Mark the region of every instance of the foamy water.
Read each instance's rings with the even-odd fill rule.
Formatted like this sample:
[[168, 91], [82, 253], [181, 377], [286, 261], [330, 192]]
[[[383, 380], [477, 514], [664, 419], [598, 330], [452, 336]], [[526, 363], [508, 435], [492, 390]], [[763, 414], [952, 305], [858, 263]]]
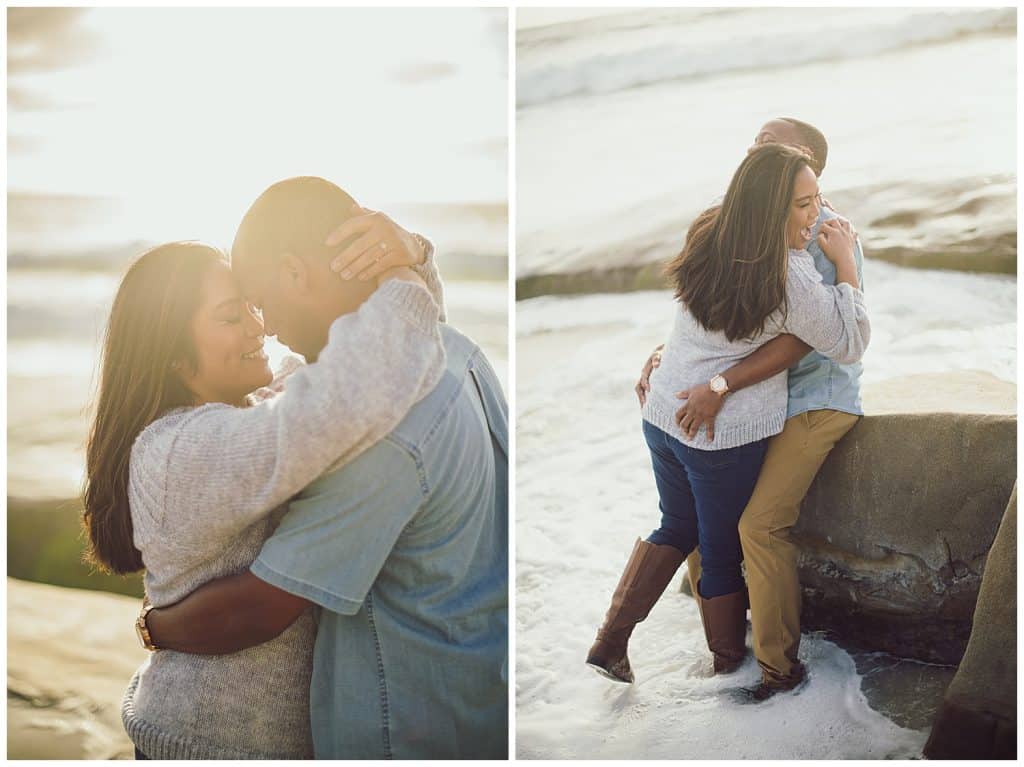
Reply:
[[[912, 758], [920, 753], [928, 731], [902, 728], [867, 704], [853, 657], [829, 641], [805, 634], [800, 650], [811, 671], [810, 684], [797, 696], [782, 696], [760, 706], [743, 706], [730, 699], [728, 689], [757, 681], [759, 670], [751, 657], [736, 675], [713, 678], [697, 607], [677, 591], [680, 575], [637, 631], [629, 652], [638, 681], [634, 686], [617, 685], [599, 677], [582, 664], [635, 539], [646, 536], [658, 523], [657, 497], [632, 386], [650, 350], [669, 333], [674, 307], [668, 291], [537, 298], [517, 304], [517, 749], [522, 758]], [[877, 382], [912, 372], [981, 369], [1012, 382], [1016, 374], [1016, 283], [1014, 278], [913, 270], [867, 261], [864, 278], [874, 334], [864, 359], [865, 381]]]
[[[548, 17], [533, 18], [530, 8], [520, 12], [517, 45], [523, 57], [518, 67], [517, 103], [521, 108], [580, 96], [603, 94], [669, 81], [727, 75], [756, 67], [784, 68], [807, 63], [825, 63], [876, 55], [913, 46], [944, 43], [971, 35], [1004, 32], [1016, 18], [1012, 9], [902, 8], [839, 8], [823, 9], [779, 8], [659, 8], [646, 10], [570, 14], [566, 20]], [[785, 29], [788, 38], [799, 43], [783, 46], [764, 30]], [[857, 44], [838, 45], [830, 32], [841, 29], [844, 42]]]

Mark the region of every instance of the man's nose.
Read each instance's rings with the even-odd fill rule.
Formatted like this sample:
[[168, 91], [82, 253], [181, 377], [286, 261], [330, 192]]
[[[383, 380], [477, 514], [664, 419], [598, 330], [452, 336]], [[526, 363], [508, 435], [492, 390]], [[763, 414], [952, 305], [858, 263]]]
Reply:
[[267, 337], [276, 337], [277, 333], [276, 327], [265, 317], [262, 320], [262, 334]]

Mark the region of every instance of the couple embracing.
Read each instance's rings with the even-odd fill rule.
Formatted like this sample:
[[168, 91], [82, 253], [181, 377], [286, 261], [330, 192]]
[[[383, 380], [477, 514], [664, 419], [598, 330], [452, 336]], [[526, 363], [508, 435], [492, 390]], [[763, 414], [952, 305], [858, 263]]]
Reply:
[[[136, 627], [151, 656], [130, 681], [122, 706], [123, 722], [140, 759], [448, 758], [505, 758], [507, 747], [507, 406], [494, 372], [478, 346], [445, 323], [443, 293], [429, 243], [378, 213], [363, 210], [340, 188], [322, 179], [304, 176], [274, 184], [249, 208], [236, 234], [230, 257], [200, 242], [172, 243], [151, 249], [130, 266], [116, 294], [106, 335], [99, 396], [87, 451], [86, 523], [94, 559], [116, 573], [145, 570], [146, 601]], [[273, 335], [306, 359], [289, 358], [275, 377], [262, 348], [265, 335]]]
[[[803, 498], [828, 453], [862, 416], [859, 387], [862, 356], [871, 335], [862, 289], [862, 255], [853, 227], [823, 203], [817, 182], [827, 159], [827, 140], [814, 126], [786, 117], [765, 123], [735, 174], [721, 203], [703, 212], [690, 227], [682, 252], [666, 267], [679, 305], [667, 344], [650, 358], [636, 387], [660, 501], [661, 525], [644, 540], [637, 540], [586, 663], [614, 681], [634, 681], [626, 646], [636, 623], [644, 620], [685, 559], [716, 674], [735, 671], [745, 659], [746, 611], [750, 609], [754, 652], [762, 672], [760, 684], [739, 690], [742, 701], [757, 702], [800, 687], [808, 675], [799, 657], [801, 591], [797, 574], [798, 551], [790, 536]], [[740, 567], [746, 561], [746, 583]]]

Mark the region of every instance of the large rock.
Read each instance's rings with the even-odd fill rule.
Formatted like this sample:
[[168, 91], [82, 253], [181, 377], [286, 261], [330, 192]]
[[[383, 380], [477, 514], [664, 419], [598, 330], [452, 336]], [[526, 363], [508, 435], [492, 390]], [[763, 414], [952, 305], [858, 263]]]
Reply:
[[135, 637], [134, 623], [141, 604], [140, 599], [106, 593], [39, 584], [7, 578], [7, 691], [7, 759], [132, 759], [134, 750], [121, 724], [120, 712], [122, 695], [134, 671], [149, 656]]
[[1017, 649], [1016, 616], [1017, 611], [1016, 546], [1017, 493], [1016, 485], [987, 559], [985, 572], [974, 615], [974, 629], [959, 668], [948, 689], [924, 752], [925, 756], [934, 759], [1016, 759], [1016, 709]]
[[911, 376], [864, 388], [865, 416], [831, 452], [805, 498], [793, 536], [801, 548], [799, 571], [804, 593], [802, 621], [803, 630], [823, 630], [850, 645], [938, 663], [957, 665], [965, 651], [988, 553], [1016, 480], [1015, 386], [984, 373], [968, 372]]
[[[853, 221], [859, 230], [866, 257], [906, 267], [1015, 275], [1017, 270], [1017, 178], [1011, 174], [896, 185], [871, 185], [829, 193], [836, 209]], [[700, 210], [679, 210], [677, 217], [646, 230], [633, 231], [621, 241], [607, 240], [590, 250], [561, 252], [553, 259], [547, 238], [519, 237], [519, 263], [531, 265], [516, 278], [516, 299], [521, 300], [543, 295], [652, 290], [666, 287], [661, 267], [683, 247], [686, 231]]]
[[795, 533], [801, 546], [800, 577], [805, 591], [803, 622], [805, 629], [826, 629], [862, 646], [929, 661], [956, 664], [966, 648], [986, 558], [1016, 479], [1016, 417], [962, 413], [867, 415], [833, 450], [808, 492]]

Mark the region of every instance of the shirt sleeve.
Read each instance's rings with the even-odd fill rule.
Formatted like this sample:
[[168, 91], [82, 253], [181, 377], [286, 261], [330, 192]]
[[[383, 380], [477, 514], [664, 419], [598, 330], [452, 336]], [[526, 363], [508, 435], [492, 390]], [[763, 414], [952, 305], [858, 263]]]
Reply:
[[402, 531], [418, 512], [426, 498], [419, 465], [410, 453], [390, 440], [384, 440], [351, 464], [323, 478], [292, 503], [278, 528], [266, 542], [250, 571], [272, 585], [312, 601], [330, 611], [347, 615], [358, 612]]
[[851, 364], [860, 360], [870, 340], [870, 324], [862, 291], [846, 283], [833, 286], [824, 284], [810, 260], [791, 256], [787, 277], [787, 309], [784, 325], [784, 332], [792, 333], [823, 355], [841, 364]]
[[164, 480], [167, 509], [173, 510], [175, 539], [203, 550], [244, 529], [290, 498], [329, 468], [349, 462], [391, 431], [417, 402], [432, 390], [444, 372], [445, 354], [437, 320], [437, 307], [422, 287], [396, 279], [382, 285], [357, 312], [339, 317], [331, 326], [328, 344], [317, 360], [291, 374], [284, 393], [247, 409], [213, 404], [196, 409], [179, 429], [169, 450]]

